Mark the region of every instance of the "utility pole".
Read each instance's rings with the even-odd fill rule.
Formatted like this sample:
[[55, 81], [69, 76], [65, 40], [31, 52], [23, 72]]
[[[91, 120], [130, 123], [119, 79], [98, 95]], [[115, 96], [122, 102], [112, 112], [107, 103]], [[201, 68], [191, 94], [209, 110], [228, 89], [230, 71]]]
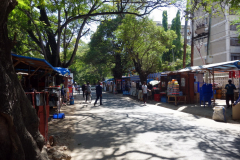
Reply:
[[186, 66], [186, 54], [187, 40], [187, 33], [188, 19], [188, 11], [184, 11], [186, 12], [185, 18], [185, 22], [184, 35], [184, 47], [183, 62], [183, 68], [187, 67]]
[[[210, 46], [211, 32], [211, 20], [212, 14], [212, 10], [211, 8], [209, 15], [209, 20], [208, 31], [208, 35], [207, 50], [207, 58], [206, 59], [210, 58], [208, 57], [210, 52]], [[205, 77], [206, 78], [205, 81], [207, 84], [209, 79], [209, 74], [210, 74], [208, 71]]]
[[191, 66], [193, 66], [193, 62], [194, 48], [194, 13], [192, 13], [192, 18], [191, 16], [192, 24], [192, 31], [191, 44]]
[[207, 50], [207, 58], [208, 58], [210, 51], [210, 46], [211, 32], [211, 20], [212, 14], [212, 10], [210, 10], [209, 16], [209, 20], [208, 33], [208, 37]]

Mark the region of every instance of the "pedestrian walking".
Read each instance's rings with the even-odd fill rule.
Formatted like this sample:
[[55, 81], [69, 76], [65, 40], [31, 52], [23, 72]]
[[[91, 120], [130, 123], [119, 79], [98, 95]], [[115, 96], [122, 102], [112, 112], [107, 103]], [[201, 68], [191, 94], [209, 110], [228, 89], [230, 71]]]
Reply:
[[146, 81], [144, 81], [144, 84], [142, 86], [143, 97], [144, 105], [146, 105], [147, 95], [148, 87], [147, 89]]
[[231, 98], [231, 107], [234, 103], [234, 89], [236, 89], [236, 87], [233, 83], [232, 85], [232, 80], [228, 80], [229, 84], [226, 84], [225, 89], [227, 89], [226, 96], [226, 102], [227, 108], [230, 108], [229, 101]]
[[100, 105], [102, 105], [102, 85], [101, 87], [100, 82], [98, 82], [98, 85], [96, 87], [96, 99], [94, 105], [95, 106], [99, 98], [100, 98]]
[[88, 81], [85, 92], [86, 94], [86, 103], [89, 97], [89, 99], [91, 104], [91, 87]]
[[85, 84], [83, 84], [82, 87], [83, 94], [83, 98], [84, 98], [85, 90]]

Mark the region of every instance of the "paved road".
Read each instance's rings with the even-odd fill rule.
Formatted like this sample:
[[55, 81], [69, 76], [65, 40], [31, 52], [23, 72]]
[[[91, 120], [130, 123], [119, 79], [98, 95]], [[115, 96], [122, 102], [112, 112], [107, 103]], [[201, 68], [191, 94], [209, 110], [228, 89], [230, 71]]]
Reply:
[[173, 159], [183, 160], [187, 159], [192, 160], [205, 159], [222, 159], [227, 160], [240, 159], [240, 124], [231, 124], [219, 122], [185, 113], [149, 104], [144, 107], [142, 103], [123, 96], [104, 93], [103, 106], [96, 105], [83, 103], [77, 105], [77, 110], [75, 114], [78, 120], [75, 126], [76, 132], [74, 139], [74, 143], [72, 147], [72, 159], [77, 160], [86, 160], [90, 159], [99, 160], [110, 160], [114, 159], [125, 160], [146, 160]]

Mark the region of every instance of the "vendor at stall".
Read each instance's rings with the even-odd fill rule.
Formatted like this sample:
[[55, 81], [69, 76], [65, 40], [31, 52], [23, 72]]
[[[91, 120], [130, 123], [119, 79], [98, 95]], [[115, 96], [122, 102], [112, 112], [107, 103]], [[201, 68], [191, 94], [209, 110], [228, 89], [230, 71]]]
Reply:
[[233, 83], [232, 85], [232, 80], [228, 80], [229, 84], [226, 84], [225, 89], [227, 89], [226, 96], [226, 102], [227, 108], [230, 108], [229, 101], [231, 98], [231, 105], [235, 104], [234, 103], [234, 91], [236, 88], [236, 87]]

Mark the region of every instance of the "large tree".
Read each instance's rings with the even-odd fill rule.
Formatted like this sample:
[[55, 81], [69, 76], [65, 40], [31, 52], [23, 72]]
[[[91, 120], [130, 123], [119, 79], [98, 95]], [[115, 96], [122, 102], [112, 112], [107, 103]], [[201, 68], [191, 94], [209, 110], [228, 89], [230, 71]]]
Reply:
[[11, 50], [15, 44], [16, 39], [9, 39], [8, 34], [8, 30], [7, 25], [9, 13], [14, 9], [17, 4], [17, 0], [3, 0], [0, 4], [0, 70], [0, 124], [0, 159], [3, 160], [36, 160], [44, 159], [41, 155], [41, 150], [44, 143], [42, 135], [38, 132], [38, 125], [39, 121], [35, 109], [31, 105], [24, 92], [21, 86], [12, 64]]
[[123, 16], [118, 16], [117, 18], [110, 20], [102, 22], [98, 27], [97, 31], [94, 33], [89, 44], [90, 48], [89, 52], [86, 53], [85, 62], [88, 63], [92, 64], [94, 66], [103, 66], [107, 68], [111, 69], [113, 77], [115, 78], [122, 78], [122, 75], [127, 72], [130, 66], [129, 55], [126, 53], [122, 52], [122, 48], [123, 42], [117, 40], [116, 36], [113, 34], [114, 32], [118, 27], [121, 23], [122, 19]]
[[148, 75], [157, 71], [159, 64], [159, 58], [162, 54], [164, 52], [168, 50], [167, 48], [171, 48], [173, 39], [175, 39], [176, 35], [173, 31], [169, 30], [170, 31], [164, 31], [164, 28], [160, 26], [156, 26], [154, 22], [148, 18], [140, 19], [136, 17], [131, 15], [127, 15], [122, 24], [117, 31], [116, 34], [119, 39], [125, 43], [123, 47], [125, 51], [129, 54], [133, 62], [136, 71], [139, 75], [141, 82], [146, 81]]
[[162, 25], [165, 31], [169, 30], [168, 29], [168, 17], [166, 9], [164, 12], [163, 10], [162, 17]]
[[[12, 14], [11, 18], [13, 33], [16, 29], [27, 35], [28, 40], [23, 42], [28, 43], [30, 50], [38, 52], [48, 61], [54, 66], [58, 66], [67, 67], [71, 65], [78, 49], [78, 45], [79, 41], [89, 30], [87, 26], [90, 22], [108, 18], [107, 16], [125, 14], [132, 14], [141, 16], [150, 13], [154, 8], [168, 5], [171, 1], [163, 1], [159, 0], [149, 1], [129, 1], [121, 0], [112, 2], [103, 0], [57, 0], [35, 1], [25, 0], [24, 3], [20, 3], [16, 11]], [[69, 59], [66, 59], [66, 54], [68, 54], [68, 45], [73, 39], [75, 37], [74, 43], [74, 48]], [[60, 53], [61, 49], [64, 54], [63, 59], [61, 62]]]
[[103, 79], [111, 74], [111, 70], [104, 65], [106, 64], [103, 63], [95, 65], [93, 65], [87, 61], [85, 60], [87, 59], [86, 56], [88, 56], [89, 49], [89, 45], [83, 42], [81, 42], [79, 49], [74, 60], [73, 64], [69, 67], [74, 76], [74, 81], [75, 81], [79, 84], [86, 84], [86, 82], [90, 82], [90, 84], [98, 84], [96, 83], [100, 80], [102, 81]]

